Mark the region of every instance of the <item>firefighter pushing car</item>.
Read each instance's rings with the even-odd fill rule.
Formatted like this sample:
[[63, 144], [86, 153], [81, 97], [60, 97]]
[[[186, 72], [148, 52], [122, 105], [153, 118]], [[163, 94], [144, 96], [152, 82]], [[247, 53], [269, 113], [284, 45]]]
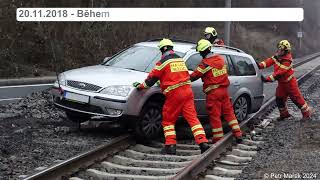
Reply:
[[262, 69], [267, 68], [274, 65], [274, 73], [266, 77], [262, 76], [262, 81], [267, 82], [272, 82], [278, 80], [278, 86], [276, 90], [276, 103], [280, 113], [280, 117], [277, 118], [277, 120], [283, 120], [291, 116], [288, 111], [287, 106], [287, 98], [290, 97], [294, 104], [300, 108], [303, 116], [303, 120], [306, 120], [310, 118], [312, 110], [308, 106], [301, 93], [298, 86], [297, 80], [294, 75], [293, 63], [291, 51], [291, 45], [287, 40], [283, 40], [278, 43], [277, 47], [278, 49], [275, 55], [270, 58], [265, 59], [265, 60], [258, 64], [259, 68]]
[[203, 58], [195, 71], [191, 75], [191, 82], [201, 78], [203, 82], [203, 90], [206, 95], [206, 105], [209, 116], [210, 124], [212, 128], [212, 132], [213, 136], [212, 142], [215, 143], [221, 139], [224, 136], [221, 119], [221, 115], [225, 119], [232, 130], [233, 134], [236, 139], [237, 143], [242, 143], [242, 133], [238, 124], [232, 105], [228, 91], [228, 87], [230, 83], [228, 78], [227, 67], [224, 62], [224, 59], [219, 55], [214, 55], [211, 51], [212, 44], [208, 40], [202, 39], [198, 42], [196, 49], [200, 54]]
[[158, 47], [162, 53], [161, 59], [149, 74], [145, 81], [141, 84], [137, 82], [133, 85], [139, 90], [148, 88], [154, 85], [159, 79], [161, 89], [166, 98], [163, 108], [163, 113], [162, 111], [163, 119], [162, 123], [165, 139], [165, 146], [161, 152], [165, 154], [176, 154], [176, 138], [175, 123], [181, 113], [190, 126], [196, 142], [199, 146], [202, 154], [204, 152], [209, 148], [204, 130], [197, 116], [194, 103], [194, 96], [191, 87], [190, 77], [186, 66], [184, 60], [173, 51], [173, 44], [171, 40], [167, 39], [160, 40], [160, 42]]

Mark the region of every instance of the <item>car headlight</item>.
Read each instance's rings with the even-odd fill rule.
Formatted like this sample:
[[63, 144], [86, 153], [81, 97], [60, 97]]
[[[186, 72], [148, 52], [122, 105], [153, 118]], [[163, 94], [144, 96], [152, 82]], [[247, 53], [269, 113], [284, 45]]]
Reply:
[[116, 85], [114, 86], [109, 86], [103, 89], [100, 93], [105, 94], [117, 96], [127, 97], [132, 89], [133, 89], [133, 87], [128, 85]]
[[58, 80], [55, 81], [55, 86], [59, 86], [59, 84], [62, 85], [64, 85], [65, 87], [66, 83], [66, 79], [64, 74], [62, 72], [60, 75], [59, 73]]

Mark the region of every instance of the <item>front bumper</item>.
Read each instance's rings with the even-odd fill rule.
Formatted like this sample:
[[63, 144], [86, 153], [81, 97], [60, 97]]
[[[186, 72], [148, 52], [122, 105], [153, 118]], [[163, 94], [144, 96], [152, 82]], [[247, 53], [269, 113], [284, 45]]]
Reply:
[[51, 93], [53, 97], [53, 101], [55, 105], [59, 108], [66, 110], [82, 113], [88, 114], [94, 116], [102, 116], [108, 118], [117, 118], [121, 117], [126, 113], [127, 109], [127, 101], [124, 99], [116, 99], [105, 97], [102, 96], [97, 93], [84, 92], [80, 92], [67, 87], [62, 87], [63, 91], [65, 91], [84, 95], [89, 96], [89, 103], [81, 103], [73, 101], [68, 100], [65, 98], [63, 96], [60, 89], [56, 87], [52, 87]]

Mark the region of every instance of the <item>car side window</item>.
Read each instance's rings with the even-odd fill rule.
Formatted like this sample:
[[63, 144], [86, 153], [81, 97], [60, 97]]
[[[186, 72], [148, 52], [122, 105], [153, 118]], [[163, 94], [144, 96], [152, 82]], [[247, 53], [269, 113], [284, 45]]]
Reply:
[[197, 53], [192, 55], [191, 55], [186, 62], [186, 67], [187, 65], [188, 70], [192, 70], [193, 71], [197, 68], [200, 63], [202, 59], [202, 58], [199, 53]]
[[250, 58], [239, 56], [234, 55], [232, 56], [231, 56], [234, 67], [235, 67], [236, 73], [239, 76], [245, 76], [256, 75], [256, 72], [254, 66]]
[[233, 76], [237, 75], [236, 74], [236, 71], [230, 56], [227, 56], [228, 71], [228, 75]]
[[233, 71], [232, 67], [233, 69], [233, 66], [229, 66], [233, 64], [230, 64], [229, 60], [228, 62], [228, 56], [223, 54], [220, 54], [220, 56], [222, 56], [224, 60], [225, 65], [227, 65], [227, 69], [228, 75], [231, 75]]

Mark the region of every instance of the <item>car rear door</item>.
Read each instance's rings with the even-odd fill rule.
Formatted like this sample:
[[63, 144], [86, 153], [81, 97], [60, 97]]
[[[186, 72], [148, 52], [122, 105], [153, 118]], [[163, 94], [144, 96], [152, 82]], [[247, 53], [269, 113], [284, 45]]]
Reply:
[[[251, 93], [252, 99], [260, 93], [262, 87], [260, 77], [258, 77], [256, 70], [254, 67], [253, 60], [248, 57], [237, 55], [230, 55], [231, 60], [234, 67], [236, 76], [235, 75], [232, 83], [234, 84], [231, 86], [235, 87], [235, 92], [239, 89], [245, 89]], [[235, 100], [234, 98], [233, 101]]]
[[[198, 115], [207, 115], [206, 106], [206, 95], [203, 91], [203, 83], [201, 79], [198, 79], [198, 80], [192, 83], [192, 88], [194, 93], [195, 99], [195, 104]], [[228, 69], [229, 79], [232, 85], [229, 88], [229, 92], [230, 94], [234, 94], [237, 90], [240, 87], [233, 87], [233, 82], [235, 82], [236, 81], [235, 70], [230, 57], [226, 55], [222, 54], [220, 54], [223, 58], [225, 62], [226, 65], [228, 65]], [[201, 62], [202, 58], [199, 53], [194, 53], [196, 54], [193, 54], [187, 58], [186, 64], [189, 70], [191, 74], [191, 70], [195, 70], [199, 64]]]
[[240, 83], [237, 81], [236, 70], [232, 61], [231, 57], [228, 55], [223, 55], [225, 62], [228, 66], [228, 78], [230, 82], [230, 86], [228, 87], [228, 91], [230, 96], [232, 100], [232, 103], [235, 99], [233, 98], [235, 98], [234, 96], [236, 93], [240, 88]]
[[[205, 99], [206, 99], [205, 93], [203, 93], [203, 83], [201, 79], [197, 79], [199, 80], [192, 82], [192, 89], [194, 94], [195, 104], [195, 105], [198, 115], [203, 116], [207, 115], [206, 108], [206, 103]], [[190, 74], [191, 73], [198, 67], [198, 66], [202, 59], [202, 58], [199, 53], [194, 53], [188, 57], [186, 61], [186, 64]]]

